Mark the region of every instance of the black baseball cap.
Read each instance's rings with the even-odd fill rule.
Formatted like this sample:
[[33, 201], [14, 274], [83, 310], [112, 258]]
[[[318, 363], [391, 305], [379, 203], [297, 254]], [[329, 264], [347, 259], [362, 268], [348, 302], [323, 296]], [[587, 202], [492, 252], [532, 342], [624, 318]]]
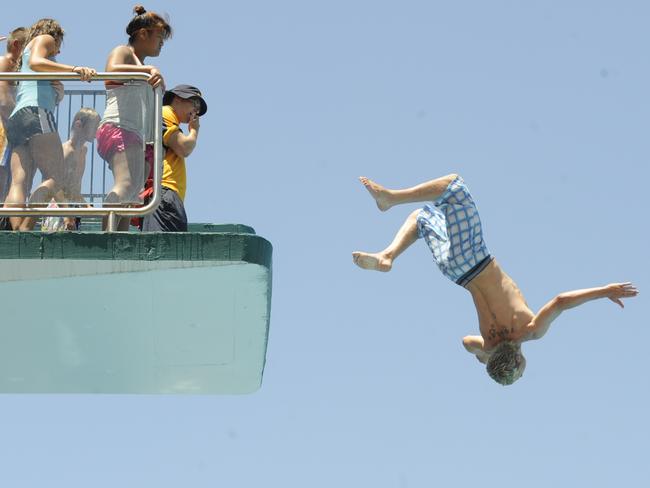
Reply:
[[207, 104], [203, 98], [199, 89], [190, 85], [182, 84], [176, 86], [170, 90], [166, 91], [163, 97], [163, 104], [167, 105], [171, 104], [174, 95], [184, 99], [195, 98], [199, 99], [201, 107], [198, 115], [201, 116], [207, 112]]

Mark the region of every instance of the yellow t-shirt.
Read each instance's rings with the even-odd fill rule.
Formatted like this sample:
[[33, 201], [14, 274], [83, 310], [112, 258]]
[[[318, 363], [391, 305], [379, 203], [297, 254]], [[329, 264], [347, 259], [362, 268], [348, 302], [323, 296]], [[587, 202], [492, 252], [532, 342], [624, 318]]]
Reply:
[[[163, 164], [162, 185], [177, 192], [182, 201], [184, 200], [186, 189], [186, 174], [185, 159], [174, 152], [171, 148], [167, 147], [165, 152]], [[167, 145], [172, 134], [178, 131], [182, 132], [179, 126], [180, 122], [176, 114], [171, 106], [163, 106], [162, 114], [163, 118], [163, 144]]]

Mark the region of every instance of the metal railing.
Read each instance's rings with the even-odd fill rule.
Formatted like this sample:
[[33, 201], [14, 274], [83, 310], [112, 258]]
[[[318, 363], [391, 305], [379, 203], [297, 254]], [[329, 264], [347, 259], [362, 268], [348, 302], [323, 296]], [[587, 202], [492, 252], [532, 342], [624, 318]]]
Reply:
[[[86, 207], [76, 208], [16, 207], [6, 208], [0, 207], [0, 217], [5, 216], [73, 216], [86, 217], [91, 216], [108, 217], [107, 231], [115, 231], [118, 216], [126, 216], [133, 217], [146, 215], [154, 211], [160, 203], [161, 195], [162, 160], [162, 90], [158, 87], [154, 92], [154, 107], [153, 128], [154, 144], [153, 193], [149, 202], [141, 207]], [[64, 81], [81, 80], [77, 73], [63, 72], [43, 73], [5, 72], [0, 72], [0, 80], [10, 81], [59, 80]], [[118, 81], [145, 81], [149, 80], [149, 75], [142, 73], [114, 72], [99, 72], [91, 81], [99, 81], [113, 80]]]

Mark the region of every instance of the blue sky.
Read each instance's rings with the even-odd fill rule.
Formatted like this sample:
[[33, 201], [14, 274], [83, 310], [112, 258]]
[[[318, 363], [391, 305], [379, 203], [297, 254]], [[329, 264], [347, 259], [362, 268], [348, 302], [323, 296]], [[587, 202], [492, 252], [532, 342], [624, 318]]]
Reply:
[[[192, 222], [245, 222], [274, 244], [274, 287], [268, 358], [262, 390], [243, 397], [2, 396], [0, 402], [0, 483], [11, 487], [219, 486], [344, 487], [409, 488], [439, 486], [640, 486], [646, 482], [650, 364], [646, 290], [650, 289], [647, 208], [650, 65], [647, 58], [649, 5], [643, 1], [491, 2], [385, 1], [145, 3], [148, 9], [169, 13], [175, 34], [156, 61], [170, 85], [187, 82], [202, 88], [210, 108], [202, 123], [198, 147], [188, 160], [187, 211]], [[607, 301], [594, 302], [563, 314], [543, 340], [523, 346], [529, 363], [523, 380], [506, 389], [492, 382], [476, 360], [463, 351], [460, 338], [478, 330], [470, 295], [441, 276], [422, 241], [403, 255], [389, 274], [363, 272], [352, 265], [352, 250], [377, 251], [387, 244], [413, 205], [380, 213], [356, 179], [363, 174], [392, 187], [407, 186], [451, 172], [460, 173], [469, 184], [481, 212], [487, 245], [536, 310], [558, 292], [622, 281], [635, 281], [642, 293], [622, 310]], [[67, 32], [60, 61], [103, 68], [108, 51], [124, 39], [133, 3], [116, 0], [92, 10], [68, 3], [34, 1], [3, 16], [2, 31], [48, 16], [59, 19]]]

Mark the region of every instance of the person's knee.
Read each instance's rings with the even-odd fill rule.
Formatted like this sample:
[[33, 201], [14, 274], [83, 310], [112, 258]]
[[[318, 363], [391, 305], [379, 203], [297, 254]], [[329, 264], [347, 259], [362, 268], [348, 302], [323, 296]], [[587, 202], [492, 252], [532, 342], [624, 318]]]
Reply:
[[58, 162], [56, 161], [52, 161], [45, 164], [40, 164], [37, 169], [41, 172], [43, 181], [47, 181], [52, 180], [53, 184], [58, 184], [63, 181], [64, 175], [64, 165], [63, 161]]
[[460, 177], [460, 175], [456, 173], [454, 173], [447, 175], [446, 178], [448, 182], [449, 183], [453, 182], [456, 179]]
[[[54, 179], [50, 178], [41, 182], [36, 190], [33, 191], [29, 197], [29, 203], [44, 203], [48, 202], [52, 198], [56, 198], [56, 194], [60, 191], [60, 186]], [[26, 191], [25, 193], [26, 195], [30, 192]]]
[[50, 192], [54, 194], [61, 190], [61, 184], [60, 180], [53, 177], [49, 177], [49, 178], [43, 180], [43, 181], [40, 186], [47, 189]]

